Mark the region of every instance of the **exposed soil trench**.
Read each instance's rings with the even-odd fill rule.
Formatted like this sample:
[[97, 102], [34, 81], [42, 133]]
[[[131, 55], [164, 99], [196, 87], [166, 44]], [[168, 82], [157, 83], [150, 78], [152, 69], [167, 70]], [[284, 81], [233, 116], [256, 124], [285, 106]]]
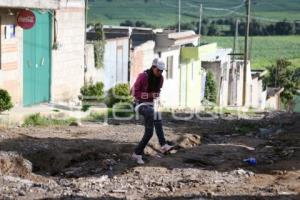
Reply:
[[[176, 148], [167, 155], [160, 154], [156, 135], [152, 139], [145, 152], [146, 165], [139, 166], [131, 160], [132, 151], [143, 134], [143, 126], [138, 122], [117, 122], [113, 121], [106, 125], [94, 123], [85, 123], [79, 127], [63, 126], [65, 127], [21, 128], [0, 129], [0, 199], [168, 199], [285, 199], [300, 199], [300, 116], [282, 115], [280, 125], [278, 129], [278, 117], [274, 118], [270, 117], [263, 120], [248, 119], [244, 120], [177, 121], [169, 119], [164, 120], [166, 136], [170, 143], [176, 144]], [[258, 165], [252, 166], [243, 162], [244, 158], [255, 157]], [[244, 127], [253, 127], [246, 132], [239, 131]]]

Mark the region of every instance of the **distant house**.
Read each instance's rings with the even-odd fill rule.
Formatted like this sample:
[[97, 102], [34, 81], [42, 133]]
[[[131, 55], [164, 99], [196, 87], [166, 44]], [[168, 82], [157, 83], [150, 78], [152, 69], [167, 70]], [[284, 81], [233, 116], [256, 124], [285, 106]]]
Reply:
[[155, 42], [150, 40], [148, 41], [143, 43], [136, 46], [133, 46], [131, 50], [131, 56], [130, 61], [131, 59], [130, 70], [130, 84], [132, 87], [134, 83], [140, 73], [149, 68], [150, 68], [154, 57], [156, 57], [154, 50], [155, 48]]
[[148, 28], [133, 27], [132, 30], [131, 37], [131, 41], [132, 47], [131, 45], [130, 60], [130, 85], [132, 86], [140, 73], [149, 68], [150, 68], [154, 57], [158, 57], [155, 53], [155, 30]]
[[104, 90], [106, 91], [113, 87], [119, 83], [129, 83], [129, 70], [128, 66], [129, 62], [130, 42], [130, 33], [128, 29], [116, 29], [116, 30], [104, 27], [105, 39], [105, 46], [103, 62], [103, 68], [95, 68], [96, 66], [93, 47], [88, 47], [96, 40], [96, 35], [94, 30], [90, 30], [87, 34], [87, 38], [89, 43], [86, 48], [87, 62], [88, 63], [86, 71], [86, 81], [99, 82], [104, 82]]
[[201, 64], [201, 53], [203, 49], [203, 45], [199, 47], [182, 47], [181, 52], [180, 75], [180, 95], [179, 104], [181, 107], [196, 108], [200, 108], [202, 104], [201, 103], [204, 97], [205, 88], [206, 72], [202, 69]]
[[263, 88], [263, 78], [267, 73], [267, 71], [265, 70], [253, 70], [251, 71], [252, 79], [250, 91], [250, 106], [253, 108], [264, 110], [266, 105], [266, 99], [267, 93]]
[[280, 104], [281, 104], [280, 94], [284, 91], [284, 88], [267, 88], [267, 96], [266, 105], [266, 109], [273, 110], [280, 110], [281, 108]]
[[[13, 101], [16, 106], [30, 106], [46, 102], [52, 102], [56, 103], [67, 102], [74, 102], [78, 99], [78, 95], [84, 82], [84, 52], [85, 0], [57, 0], [47, 1], [37, 0], [33, 1], [27, 0], [11, 0], [9, 1], [0, 1], [1, 33], [0, 49], [1, 53], [0, 74], [0, 88], [6, 89], [11, 94]], [[24, 29], [17, 25], [17, 18], [18, 14], [23, 14], [24, 18], [20, 23], [29, 22], [34, 22], [35, 16], [35, 23], [31, 29]], [[33, 16], [28, 17], [28, 13]]]
[[166, 62], [166, 69], [164, 73], [165, 80], [163, 89], [161, 95], [161, 101], [164, 107], [177, 108], [180, 104], [180, 87], [179, 89], [180, 83], [180, 50], [182, 46], [188, 45], [197, 46], [199, 36], [194, 33], [193, 31], [177, 32], [163, 31], [165, 32], [160, 32], [156, 33], [156, 38], [155, 43], [156, 41], [155, 53]]
[[[231, 64], [231, 58], [229, 54], [233, 51], [230, 49], [225, 49], [217, 48], [217, 46], [214, 42], [213, 44], [210, 44], [210, 46], [206, 47], [209, 50], [206, 52], [201, 56], [202, 66], [206, 71], [208, 71], [212, 72], [217, 88], [217, 105], [221, 106], [222, 107], [226, 107], [228, 104], [229, 76], [229, 72]], [[205, 48], [205, 46], [201, 47]]]
[[[229, 74], [229, 80], [228, 101], [228, 105], [232, 107], [240, 107], [244, 106], [248, 107], [251, 106], [251, 82], [252, 84], [251, 66], [250, 61], [248, 61], [246, 70], [247, 74], [245, 75], [244, 74], [244, 60], [234, 60], [231, 65], [231, 68]], [[246, 80], [245, 105], [244, 104], [244, 76], [246, 76]], [[253, 92], [255, 92], [254, 89]]]
[[[104, 82], [105, 90], [109, 89], [118, 83], [128, 83], [132, 86], [138, 75], [140, 73], [147, 68], [151, 66], [152, 61], [155, 56], [154, 47], [155, 49], [155, 30], [148, 28], [117, 26], [104, 25], [103, 30], [105, 34], [105, 39], [106, 43], [105, 48], [104, 69], [94, 69], [93, 66], [89, 66], [86, 74], [87, 80], [91, 79], [95, 81], [100, 81]], [[94, 29], [89, 29], [87, 33], [87, 37], [88, 41], [93, 41], [97, 39]], [[88, 60], [94, 59], [91, 52], [86, 54], [90, 55], [89, 56]], [[116, 50], [117, 47], [120, 50]], [[114, 42], [118, 41], [117, 44]], [[122, 57], [122, 61], [120, 60]]]

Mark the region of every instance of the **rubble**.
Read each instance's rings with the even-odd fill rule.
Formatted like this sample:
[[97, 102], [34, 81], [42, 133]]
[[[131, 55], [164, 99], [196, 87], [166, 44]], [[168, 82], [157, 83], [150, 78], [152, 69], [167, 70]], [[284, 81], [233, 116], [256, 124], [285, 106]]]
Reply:
[[23, 157], [18, 154], [14, 152], [5, 152], [1, 151], [0, 154], [0, 175], [12, 174], [24, 177], [28, 175], [32, 172], [32, 163], [28, 160], [24, 159]]

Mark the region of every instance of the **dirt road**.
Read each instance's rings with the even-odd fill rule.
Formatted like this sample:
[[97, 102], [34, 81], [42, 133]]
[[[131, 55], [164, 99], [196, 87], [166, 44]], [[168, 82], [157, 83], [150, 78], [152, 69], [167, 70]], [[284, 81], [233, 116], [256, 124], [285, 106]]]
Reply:
[[[160, 155], [156, 135], [146, 150], [146, 162], [145, 166], [139, 166], [132, 161], [130, 157], [134, 147], [142, 136], [144, 126], [139, 122], [112, 122], [107, 125], [96, 123], [85, 123], [78, 127], [66, 126], [62, 127], [20, 128], [0, 129], [0, 199], [163, 199], [223, 199], [227, 200], [244, 199], [300, 199], [300, 116], [289, 117], [281, 116], [279, 123], [278, 118], [250, 120], [203, 120], [179, 121], [168, 119], [164, 121], [167, 139], [180, 147], [169, 155]], [[242, 160], [249, 157], [256, 157], [257, 165], [252, 167]], [[253, 127], [248, 131], [242, 131], [245, 127]], [[259, 127], [264, 129], [259, 131]]]

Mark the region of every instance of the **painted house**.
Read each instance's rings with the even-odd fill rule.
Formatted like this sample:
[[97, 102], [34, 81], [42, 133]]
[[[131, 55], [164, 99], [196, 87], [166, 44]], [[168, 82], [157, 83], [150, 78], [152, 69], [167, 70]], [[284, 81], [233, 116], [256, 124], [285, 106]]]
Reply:
[[[85, 0], [52, 0], [48, 1], [34, 0], [3, 0], [0, 1], [1, 37], [0, 88], [6, 89], [11, 95], [15, 106], [30, 106], [46, 102], [52, 102], [56, 103], [77, 101], [80, 89], [84, 82], [84, 54]], [[35, 17], [35, 22], [33, 27], [29, 29], [25, 29], [24, 22], [33, 22]], [[30, 12], [30, 17], [25, 18]], [[19, 27], [22, 23], [24, 28]], [[22, 17], [17, 19], [17, 15]]]
[[[217, 88], [217, 102], [216, 102], [218, 106], [225, 107], [228, 105], [228, 101], [229, 79], [229, 75], [231, 60], [230, 53], [233, 51], [230, 49], [225, 49], [217, 48], [217, 46], [214, 42], [213, 44], [210, 44], [210, 46], [206, 47], [208, 50], [206, 53], [204, 50], [204, 54], [201, 57], [202, 66], [208, 73], [208, 71], [212, 72]], [[203, 49], [205, 49], [205, 46], [203, 46]]]
[[205, 86], [206, 74], [205, 70], [202, 69], [201, 64], [201, 53], [204, 48], [200, 46], [198, 47], [181, 47], [181, 53], [180, 76], [180, 99], [179, 101], [180, 107], [196, 108], [200, 108], [202, 104], [201, 103], [204, 98]]
[[161, 93], [161, 102], [164, 107], [175, 108], [180, 105], [180, 53], [181, 47], [188, 45], [196, 46], [198, 43], [199, 36], [194, 33], [193, 31], [177, 32], [163, 31], [165, 32], [160, 32], [156, 33], [156, 38], [155, 42], [156, 42], [155, 52], [159, 57], [163, 59], [166, 64], [166, 69], [164, 73], [164, 84], [163, 89]]

